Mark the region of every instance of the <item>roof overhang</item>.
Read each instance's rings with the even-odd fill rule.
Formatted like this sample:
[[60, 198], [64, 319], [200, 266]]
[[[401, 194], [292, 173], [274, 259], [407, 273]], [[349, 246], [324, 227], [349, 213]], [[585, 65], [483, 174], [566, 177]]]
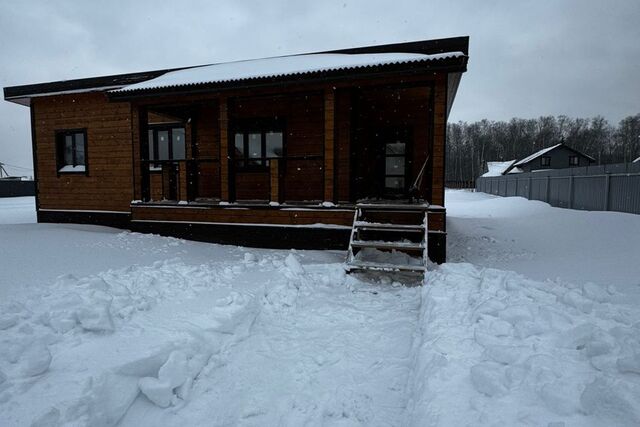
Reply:
[[[214, 90], [239, 89], [281, 85], [299, 82], [309, 82], [357, 78], [391, 74], [409, 75], [431, 71], [436, 72], [461, 73], [467, 70], [469, 37], [450, 38], [370, 46], [311, 53], [303, 55], [340, 54], [352, 55], [401, 53], [428, 55], [436, 55], [432, 60], [398, 63], [389, 63], [353, 68], [348, 68], [252, 78], [168, 87], [153, 88], [131, 91], [117, 91], [128, 86], [152, 80], [171, 72], [194, 69], [213, 65], [167, 69], [53, 82], [9, 87], [4, 88], [4, 100], [28, 106], [33, 98], [63, 94], [95, 92], [107, 92], [110, 98], [123, 101], [135, 98], [173, 94], [210, 92]], [[462, 55], [439, 55], [458, 51]]]

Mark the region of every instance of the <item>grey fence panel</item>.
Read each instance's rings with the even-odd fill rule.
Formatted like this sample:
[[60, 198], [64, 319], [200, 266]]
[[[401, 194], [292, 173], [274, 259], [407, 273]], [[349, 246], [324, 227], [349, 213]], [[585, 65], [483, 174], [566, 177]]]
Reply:
[[620, 164], [549, 170], [496, 177], [479, 178], [476, 182], [476, 190], [496, 195], [507, 196], [518, 196], [547, 202], [552, 206], [585, 210], [608, 210], [640, 214], [640, 162], [636, 163]]
[[552, 205], [552, 206], [565, 208], [569, 207], [569, 189], [570, 177], [562, 177], [554, 176], [556, 177], [551, 177], [550, 182], [549, 199], [548, 203]]
[[528, 179], [527, 179], [523, 177], [521, 179], [520, 176], [517, 182], [517, 186], [516, 195], [519, 196], [527, 198], [529, 193], [528, 188]]
[[640, 213], [640, 175], [618, 175], [610, 177], [609, 198], [609, 210], [632, 213]]
[[504, 180], [497, 180], [498, 186], [498, 188], [497, 195], [501, 196], [505, 196], [506, 194], [506, 184]]
[[601, 210], [605, 209], [605, 187], [607, 183], [607, 180], [605, 176], [600, 175], [598, 176], [575, 176], [573, 183], [573, 192], [572, 209], [589, 210]]
[[544, 178], [532, 178], [531, 200], [547, 201], [547, 190], [548, 192], [547, 186], [548, 180], [545, 176]]
[[507, 188], [506, 189], [506, 196], [515, 196], [517, 193], [517, 178], [509, 178], [505, 180]]

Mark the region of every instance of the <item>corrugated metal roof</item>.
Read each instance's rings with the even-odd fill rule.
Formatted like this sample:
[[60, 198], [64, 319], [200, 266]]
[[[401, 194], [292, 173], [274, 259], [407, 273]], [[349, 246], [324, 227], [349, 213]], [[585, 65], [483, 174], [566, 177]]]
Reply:
[[525, 164], [546, 153], [564, 144], [560, 143], [553, 146], [542, 149], [515, 163], [515, 166], [517, 166]]
[[423, 54], [399, 52], [395, 53], [377, 53], [357, 54], [329, 53], [298, 55], [248, 60], [208, 65], [169, 72], [153, 79], [123, 87], [112, 92], [123, 92], [204, 84], [217, 83], [305, 74], [318, 72], [362, 68], [386, 65], [425, 62], [465, 56], [463, 52], [451, 52], [435, 54]]

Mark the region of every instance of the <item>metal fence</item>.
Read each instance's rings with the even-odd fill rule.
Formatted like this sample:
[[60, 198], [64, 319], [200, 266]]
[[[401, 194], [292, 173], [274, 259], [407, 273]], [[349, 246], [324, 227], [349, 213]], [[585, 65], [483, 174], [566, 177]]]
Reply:
[[0, 179], [0, 197], [10, 197], [31, 196], [35, 196], [35, 185], [34, 181], [11, 180], [7, 179]]
[[476, 180], [476, 191], [502, 196], [519, 196], [534, 200], [544, 201], [555, 207], [584, 210], [605, 211], [615, 211], [640, 214], [640, 162], [582, 167], [563, 169], [553, 169], [541, 171], [508, 175], [496, 177], [481, 177]]
[[457, 189], [462, 189], [475, 188], [475, 180], [445, 180], [445, 186], [446, 188]]

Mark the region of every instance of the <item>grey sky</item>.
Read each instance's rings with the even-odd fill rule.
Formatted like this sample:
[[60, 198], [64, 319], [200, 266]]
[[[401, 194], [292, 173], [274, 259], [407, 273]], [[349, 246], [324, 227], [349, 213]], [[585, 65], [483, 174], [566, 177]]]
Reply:
[[[506, 1], [318, 1], [273, 0], [263, 1], [180, 1], [169, 5], [152, 1], [20, 1], [0, 0], [0, 87], [197, 64], [337, 48], [464, 35], [471, 36], [469, 70], [464, 76], [450, 120], [508, 119], [514, 116], [527, 118], [551, 114], [564, 114], [574, 117], [603, 115], [614, 124], [625, 116], [640, 113], [640, 0]], [[31, 167], [29, 108], [1, 101], [0, 106], [0, 162]]]

